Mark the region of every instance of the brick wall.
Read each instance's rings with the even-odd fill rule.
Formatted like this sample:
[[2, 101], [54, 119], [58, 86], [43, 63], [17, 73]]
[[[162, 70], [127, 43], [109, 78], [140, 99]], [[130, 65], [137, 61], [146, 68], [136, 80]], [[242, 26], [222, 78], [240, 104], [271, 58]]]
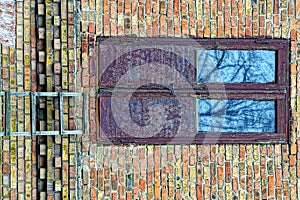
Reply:
[[[16, 16], [16, 32], [15, 48], [1, 46], [2, 91], [66, 91], [89, 92], [90, 100], [90, 119], [95, 119], [95, 106], [96, 67], [94, 59], [95, 35], [114, 36], [134, 35], [138, 36], [189, 37], [189, 35], [208, 38], [288, 38], [291, 42], [290, 56], [291, 80], [291, 137], [289, 144], [277, 145], [194, 145], [101, 146], [95, 143], [96, 129], [95, 120], [90, 121], [90, 134], [82, 136], [0, 137], [0, 197], [4, 199], [46, 199], [159, 199], [300, 199], [300, 160], [299, 105], [300, 100], [297, 92], [300, 86], [299, 77], [300, 54], [297, 54], [300, 39], [300, 1], [286, 0], [220, 0], [216, 1], [200, 0], [175, 0], [171, 1], [155, 0], [88, 0], [77, 1], [57, 0], [26, 0], [15, 2]], [[58, 126], [58, 119], [51, 112], [58, 113], [57, 99], [46, 98], [41, 105], [46, 117], [41, 120], [39, 129], [44, 130], [55, 130]], [[28, 128], [26, 124], [28, 103], [25, 98], [17, 98], [12, 101], [12, 118], [18, 119], [21, 123], [12, 122], [19, 131]], [[73, 121], [77, 119], [72, 114], [74, 105], [67, 99], [64, 103], [64, 125], [72, 128]]]

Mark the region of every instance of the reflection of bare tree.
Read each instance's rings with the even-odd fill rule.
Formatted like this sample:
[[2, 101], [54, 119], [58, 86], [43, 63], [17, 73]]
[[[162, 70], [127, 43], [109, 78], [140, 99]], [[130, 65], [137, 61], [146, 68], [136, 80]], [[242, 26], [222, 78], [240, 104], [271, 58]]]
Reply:
[[[275, 70], [275, 51], [267, 51], [255, 50], [251, 51], [239, 50], [205, 50], [198, 52], [198, 63], [197, 78], [198, 82], [220, 82], [229, 83], [250, 82], [263, 83], [270, 82], [274, 82]], [[216, 76], [220, 76], [220, 78], [216, 78]]]
[[[217, 129], [222, 132], [275, 132], [275, 119], [274, 102], [263, 101], [243, 100], [228, 100], [226, 106], [219, 106], [223, 100], [198, 100], [198, 131], [209, 131], [212, 129]], [[218, 121], [221, 119], [225, 119], [223, 124], [215, 123], [213, 122]], [[224, 108], [226, 110], [224, 113]]]

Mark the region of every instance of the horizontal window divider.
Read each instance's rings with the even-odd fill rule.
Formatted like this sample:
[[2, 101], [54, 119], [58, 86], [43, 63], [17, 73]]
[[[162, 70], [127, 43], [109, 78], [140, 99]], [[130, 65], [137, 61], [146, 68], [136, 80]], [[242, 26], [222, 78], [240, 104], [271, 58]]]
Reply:
[[[136, 91], [136, 88], [118, 88], [114, 89], [102, 89], [98, 92], [101, 94], [102, 93], [124, 93], [122, 94], [132, 93]], [[143, 93], [141, 92], [147, 93], [151, 92], [162, 93], [169, 93], [170, 91], [174, 91], [176, 90], [172, 90], [168, 91], [170, 90], [162, 89], [156, 89], [148, 88], [146, 89], [139, 89], [138, 92], [141, 93], [139, 92]], [[182, 93], [189, 93], [193, 91], [194, 90], [188, 89], [184, 90], [177, 90], [180, 91]]]
[[[250, 88], [250, 89], [245, 87], [241, 88], [228, 88], [230, 87], [225, 88], [225, 87], [221, 88], [209, 87], [201, 88], [197, 87], [199, 88], [173, 88], [168, 90], [166, 89], [155, 89], [152, 88], [138, 89], [139, 94], [140, 93], [162, 93], [187, 94], [208, 93], [247, 93], [249, 94], [254, 93], [275, 94], [286, 94], [287, 92], [286, 88], [267, 88], [269, 87], [262, 88], [264, 87], [258, 88]], [[106, 88], [108, 89], [102, 88], [104, 89], [100, 89], [98, 94], [129, 94], [136, 92], [136, 88], [114, 88], [116, 89]]]
[[[268, 100], [278, 100], [285, 99], [286, 95], [283, 93], [258, 93], [250, 92], [252, 93], [246, 92], [234, 92], [236, 93], [228, 92], [222, 92], [224, 93], [217, 92], [213, 92], [209, 91], [211, 92], [199, 92], [181, 93], [177, 93], [175, 92], [173, 97], [183, 97], [187, 98], [206, 99], [247, 99]], [[112, 97], [114, 98], [131, 97], [132, 93], [110, 93], [106, 92], [108, 93], [103, 93], [99, 94], [99, 97], [104, 98], [108, 98]], [[166, 97], [167, 96], [172, 97], [172, 94], [168, 93], [169, 92], [159, 93], [150, 93], [149, 91], [144, 93], [144, 97], [158, 97], [163, 96], [164, 93]]]
[[[286, 89], [238, 89], [217, 89], [213, 88], [211, 89], [207, 88], [199, 89], [174, 89], [170, 90], [162, 89], [153, 89], [150, 88], [146, 89], [138, 89], [138, 92], [141, 93], [147, 93], [151, 92], [160, 93], [171, 93], [169, 92], [178, 93], [194, 93], [198, 92], [205, 93], [209, 92], [212, 93], [224, 93], [228, 92], [233, 93], [238, 93], [242, 91], [242, 92], [249, 93], [275, 93], [284, 94], [287, 92]], [[108, 89], [104, 89], [100, 91], [99, 94], [110, 93], [120, 93], [126, 94], [136, 92], [136, 90], [134, 89], [118, 89], [112, 90]]]
[[35, 92], [36, 97], [37, 96], [46, 97], [59, 97], [57, 96], [61, 93], [62, 96], [65, 97], [78, 97], [83, 96], [83, 93], [69, 92]]
[[58, 97], [58, 94], [60, 93], [56, 92], [36, 92], [35, 94], [36, 96], [45, 97]]
[[102, 138], [98, 138], [97, 143], [104, 145], [109, 145], [112, 143], [117, 145], [122, 144], [134, 144], [138, 145], [155, 144], [186, 144], [184, 143], [191, 144], [217, 144], [215, 143], [222, 144], [254, 144], [252, 143], [259, 144], [257, 143], [264, 144], [274, 144], [283, 143], [281, 144], [287, 143], [284, 133], [226, 133], [198, 133], [193, 137], [173, 137], [175, 138], [160, 137], [159, 139], [154, 137], [149, 138], [117, 137]]
[[250, 90], [248, 89], [255, 90], [282, 90], [286, 89], [286, 85], [284, 84], [273, 84], [275, 83], [267, 84], [269, 83], [263, 84], [248, 83], [230, 84], [220, 84], [212, 83], [209, 83], [205, 84], [196, 84], [194, 87], [194, 89], [212, 89], [221, 90], [225, 89], [238, 90]]
[[193, 85], [187, 85], [179, 86], [175, 84], [171, 84], [169, 85], [165, 84], [158, 86], [142, 86], [144, 87], [139, 86], [125, 85], [120, 86], [116, 86], [104, 85], [99, 87], [98, 92], [104, 91], [121, 90], [135, 90], [138, 86], [142, 91], [142, 89], [146, 90], [151, 89], [159, 90], [160, 89], [171, 89], [186, 90], [190, 90], [191, 88], [195, 90], [198, 89], [205, 89], [209, 88], [214, 89], [249, 89], [250, 86], [252, 90], [253, 89], [281, 89], [285, 89], [286, 88], [286, 84], [266, 83], [241, 83], [235, 84], [215, 83], [197, 83]]
[[282, 95], [286, 94], [286, 90], [261, 90], [263, 89], [257, 90], [250, 89], [246, 90], [234, 90], [230, 89], [220, 90], [211, 89], [209, 90], [194, 90], [195, 94], [202, 94], [206, 93], [213, 94], [241, 94], [239, 93], [244, 94], [284, 94]]
[[228, 100], [230, 99], [235, 100], [233, 99], [239, 100], [237, 99], [254, 100], [263, 100], [267, 101], [272, 100], [281, 100], [285, 99], [285, 95], [283, 94], [268, 94], [262, 93], [258, 94], [248, 93], [234, 93], [217, 94], [213, 93], [213, 94], [210, 93], [209, 95], [203, 94], [193, 95], [193, 97], [195, 97], [199, 99], [228, 99]]

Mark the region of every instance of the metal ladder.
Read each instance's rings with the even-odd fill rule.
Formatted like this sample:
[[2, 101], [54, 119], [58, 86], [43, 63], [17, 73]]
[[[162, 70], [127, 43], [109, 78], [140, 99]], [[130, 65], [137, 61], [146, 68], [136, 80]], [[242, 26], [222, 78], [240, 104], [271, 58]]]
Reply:
[[[88, 94], [86, 93], [62, 92], [0, 92], [0, 97], [5, 96], [5, 127], [4, 132], [0, 132], [0, 136], [27, 136], [48, 135], [72, 134], [84, 134], [88, 133]], [[39, 97], [59, 97], [59, 131], [36, 131], [36, 107], [37, 103], [36, 98]], [[11, 132], [11, 118], [10, 114], [11, 110], [11, 96], [23, 97], [30, 96], [30, 112], [31, 128], [31, 132]], [[83, 97], [82, 115], [83, 125], [83, 130], [64, 130], [63, 113], [64, 115], [63, 108], [63, 97]]]

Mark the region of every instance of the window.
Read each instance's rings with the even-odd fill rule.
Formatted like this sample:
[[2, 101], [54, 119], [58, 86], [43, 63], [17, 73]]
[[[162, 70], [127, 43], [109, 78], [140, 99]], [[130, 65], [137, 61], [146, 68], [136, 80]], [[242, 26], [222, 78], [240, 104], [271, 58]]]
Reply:
[[150, 144], [217, 143], [279, 143], [288, 141], [289, 127], [289, 92], [288, 41], [276, 39], [269, 40], [251, 39], [188, 39], [160, 38], [138, 38], [98, 37], [99, 103], [99, 113], [100, 131], [98, 136], [99, 142]]

